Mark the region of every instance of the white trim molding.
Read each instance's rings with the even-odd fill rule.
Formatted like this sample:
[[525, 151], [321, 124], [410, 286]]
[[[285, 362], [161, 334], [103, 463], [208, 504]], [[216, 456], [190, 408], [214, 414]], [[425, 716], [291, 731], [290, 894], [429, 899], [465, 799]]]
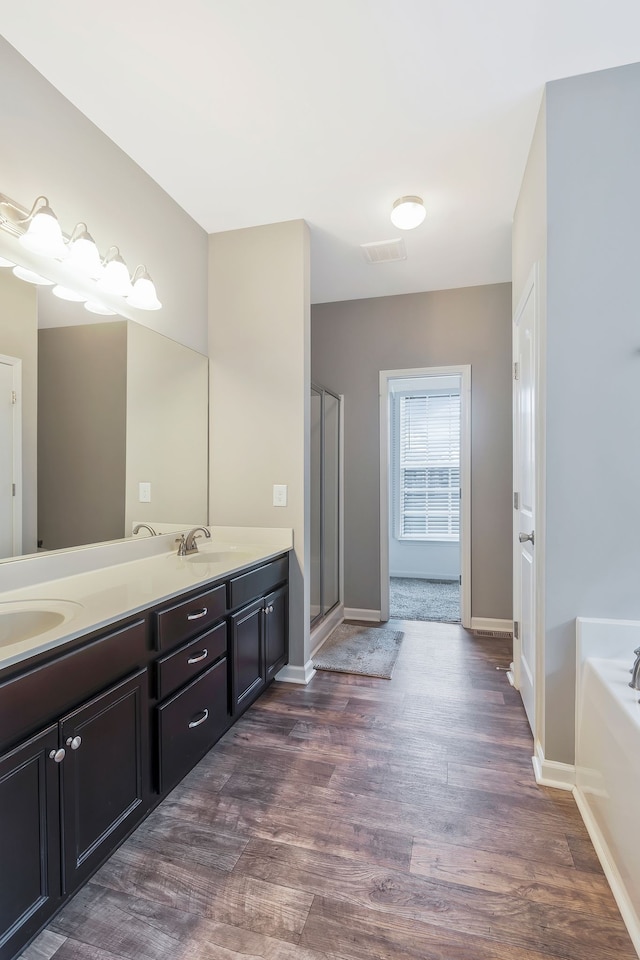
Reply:
[[380, 610], [373, 610], [361, 608], [344, 608], [344, 619], [349, 620], [359, 620], [369, 622], [381, 622], [381, 614]]
[[290, 665], [287, 665], [280, 670], [275, 679], [281, 682], [300, 684], [307, 685], [316, 673], [312, 660], [310, 658], [303, 667]]
[[340, 602], [336, 607], [327, 614], [315, 628], [312, 628], [310, 642], [311, 640], [311, 660], [336, 626], [344, 621], [344, 606]]
[[640, 955], [640, 919], [634, 907], [623, 879], [616, 865], [615, 860], [582, 792], [576, 785], [573, 789], [573, 795], [584, 823], [616, 902], [636, 952]]
[[540, 742], [536, 740], [535, 747], [535, 752], [532, 760], [536, 781], [539, 785], [573, 792], [575, 786], [576, 778], [575, 765], [547, 760]]
[[492, 632], [513, 634], [513, 620], [489, 618], [471, 617], [470, 629], [473, 631]]

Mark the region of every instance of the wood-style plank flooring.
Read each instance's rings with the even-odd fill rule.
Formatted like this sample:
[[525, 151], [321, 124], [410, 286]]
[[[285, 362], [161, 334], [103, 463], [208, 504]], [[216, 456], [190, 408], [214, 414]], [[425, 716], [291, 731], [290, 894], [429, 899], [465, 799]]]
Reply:
[[509, 641], [473, 638], [457, 625], [393, 621], [406, 634], [392, 681], [320, 672], [306, 688], [275, 683], [81, 891], [24, 954], [24, 960], [262, 960], [539, 960], [551, 957], [578, 960], [631, 960], [636, 956], [571, 795], [538, 787], [533, 778], [531, 737], [518, 694], [509, 686], [505, 673], [512, 649]]

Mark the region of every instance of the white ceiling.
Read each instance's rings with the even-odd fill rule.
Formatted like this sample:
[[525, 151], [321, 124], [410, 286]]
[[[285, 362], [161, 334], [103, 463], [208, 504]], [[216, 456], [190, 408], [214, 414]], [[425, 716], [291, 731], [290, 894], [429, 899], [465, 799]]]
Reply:
[[[640, 5], [637, 0], [314, 0], [159, 0], [107, 0], [101, 4], [78, 0], [0, 0], [0, 28], [4, 36], [55, 86], [144, 169], [209, 233], [296, 218], [306, 218], [312, 230], [312, 300], [319, 302], [509, 281], [511, 220], [545, 81], [640, 60]], [[393, 199], [408, 192], [422, 195], [429, 213], [422, 227], [405, 234], [408, 260], [373, 266], [365, 262], [358, 245], [400, 236], [388, 218]]]

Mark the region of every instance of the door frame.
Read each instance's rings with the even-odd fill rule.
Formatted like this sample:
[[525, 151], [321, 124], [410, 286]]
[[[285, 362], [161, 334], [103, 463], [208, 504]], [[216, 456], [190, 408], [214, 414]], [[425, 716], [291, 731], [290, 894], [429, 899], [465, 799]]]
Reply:
[[[544, 588], [546, 527], [545, 520], [545, 484], [546, 426], [544, 401], [546, 380], [544, 359], [546, 355], [545, 341], [546, 331], [541, 309], [540, 266], [537, 261], [530, 271], [512, 318], [512, 360], [515, 365], [519, 354], [519, 327], [517, 323], [530, 297], [533, 297], [534, 353], [534, 421], [535, 476], [534, 481], [535, 538], [534, 561], [535, 591], [534, 601], [535, 621], [534, 641], [535, 645], [534, 664], [534, 728], [533, 732], [536, 754], [543, 750], [545, 725], [544, 716], [545, 688], [545, 592]], [[518, 511], [513, 508], [512, 566], [513, 574], [513, 620], [520, 622], [518, 546], [519, 520]], [[517, 396], [518, 383], [512, 366], [513, 407], [513, 493], [519, 489], [518, 443]], [[520, 640], [516, 638], [514, 629], [512, 662], [509, 677], [515, 688], [519, 690], [521, 682]]]
[[460, 447], [461, 461], [460, 466], [461, 500], [460, 523], [460, 568], [461, 572], [460, 611], [462, 627], [471, 627], [471, 364], [379, 371], [380, 428], [380, 621], [389, 620], [389, 507], [390, 431], [390, 381], [397, 379], [420, 378], [435, 376], [459, 376], [461, 380], [461, 430]]
[[0, 363], [12, 367], [12, 388], [15, 392], [15, 401], [13, 408], [12, 476], [15, 487], [15, 494], [13, 498], [13, 552], [11, 556], [15, 557], [22, 554], [22, 545], [23, 535], [22, 522], [23, 508], [22, 453], [22, 359], [11, 356], [0, 354]]

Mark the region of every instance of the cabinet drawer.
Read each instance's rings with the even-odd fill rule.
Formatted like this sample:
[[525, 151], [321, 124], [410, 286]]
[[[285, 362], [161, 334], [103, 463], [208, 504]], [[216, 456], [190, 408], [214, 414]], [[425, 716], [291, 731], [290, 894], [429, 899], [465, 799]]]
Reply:
[[227, 661], [225, 657], [156, 710], [158, 717], [159, 771], [159, 791], [164, 792], [184, 776], [218, 739], [226, 727], [228, 714], [227, 703]]
[[0, 746], [14, 742], [49, 722], [51, 718], [68, 710], [145, 664], [147, 657], [147, 633], [145, 620], [140, 620], [64, 654], [0, 685]]
[[226, 609], [225, 584], [217, 587], [174, 605], [156, 613], [156, 649], [166, 651], [210, 626], [225, 615]]
[[247, 573], [230, 580], [228, 585], [229, 591], [229, 609], [235, 609], [268, 592], [287, 579], [288, 575], [288, 556], [273, 561]]
[[192, 640], [175, 651], [157, 660], [157, 698], [164, 699], [226, 653], [227, 645], [227, 624], [223, 621], [211, 630]]

